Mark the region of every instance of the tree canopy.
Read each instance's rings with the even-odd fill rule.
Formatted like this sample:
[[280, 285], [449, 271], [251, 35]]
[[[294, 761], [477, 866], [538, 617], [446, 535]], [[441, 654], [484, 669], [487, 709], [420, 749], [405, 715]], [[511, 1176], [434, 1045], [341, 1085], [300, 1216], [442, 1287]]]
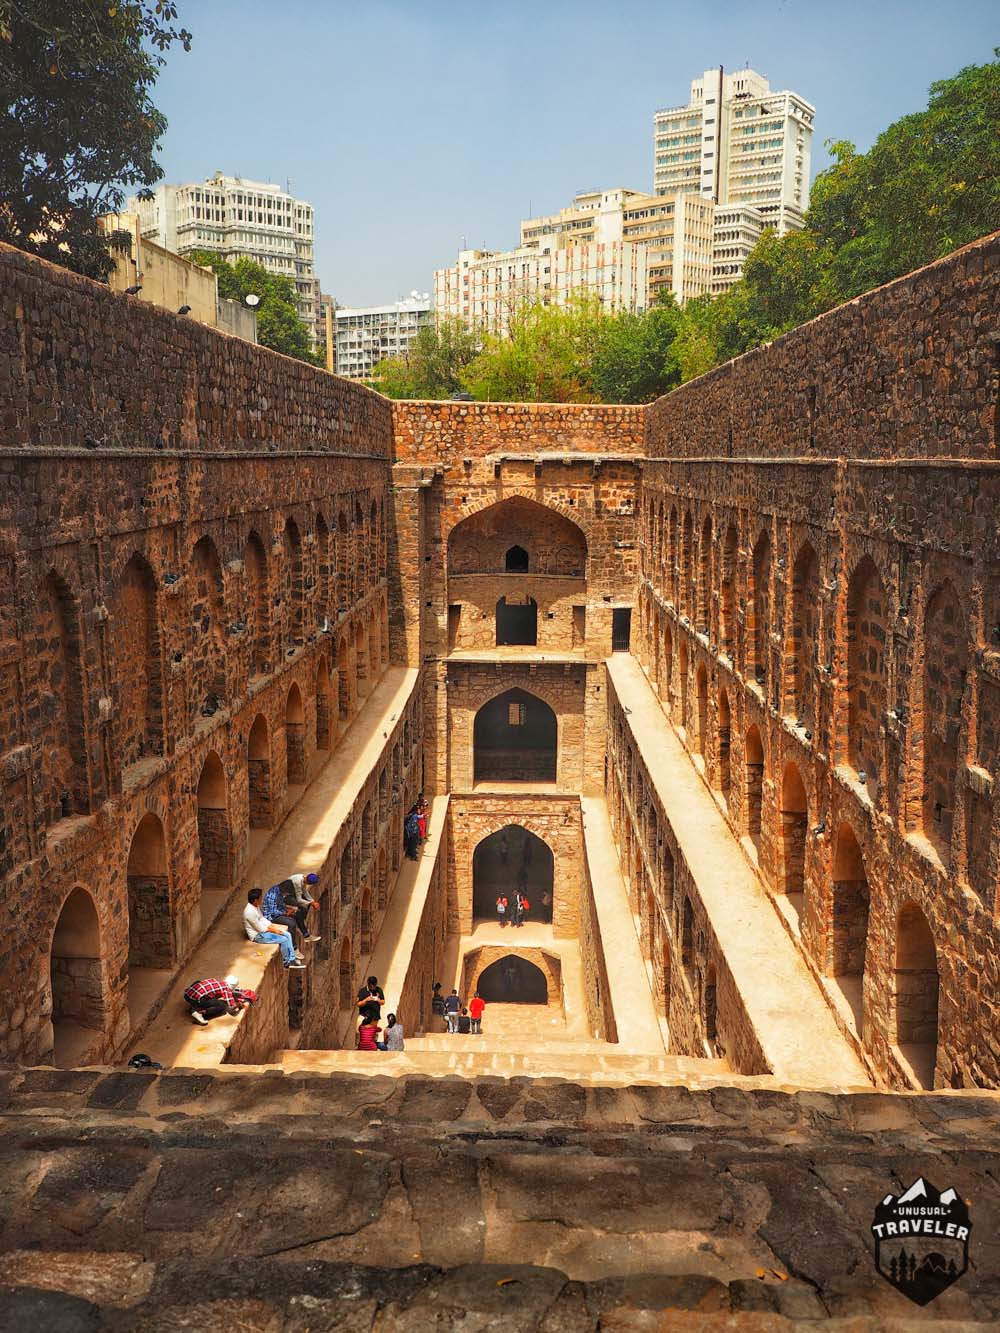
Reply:
[[478, 341], [460, 318], [441, 317], [426, 321], [420, 326], [405, 355], [382, 360], [374, 369], [373, 378], [381, 392], [395, 399], [441, 399], [450, 397], [464, 389], [462, 373], [478, 352]]
[[194, 263], [210, 269], [217, 274], [220, 297], [243, 302], [249, 294], [260, 296], [260, 304], [256, 306], [258, 340], [261, 345], [311, 364], [322, 365], [322, 359], [312, 351], [310, 330], [296, 311], [294, 282], [288, 277], [272, 273], [248, 258], [240, 258], [231, 264], [214, 251], [196, 249], [187, 256]]
[[0, 86], [5, 91], [0, 109], [0, 239], [92, 277], [104, 278], [113, 264], [98, 223], [101, 214], [118, 211], [129, 189], [148, 188], [163, 176], [153, 151], [167, 124], [149, 96], [168, 48], [175, 42], [190, 50], [191, 34], [177, 25], [177, 5], [167, 0], [0, 0]]

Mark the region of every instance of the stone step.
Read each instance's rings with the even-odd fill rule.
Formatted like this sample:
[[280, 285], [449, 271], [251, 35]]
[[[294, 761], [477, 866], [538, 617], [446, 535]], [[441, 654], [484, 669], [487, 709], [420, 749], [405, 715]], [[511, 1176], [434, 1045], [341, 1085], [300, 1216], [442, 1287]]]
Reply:
[[565, 1035], [537, 1037], [532, 1034], [504, 1036], [485, 1032], [481, 1034], [432, 1035], [406, 1038], [406, 1049], [419, 1051], [452, 1052], [468, 1043], [474, 1046], [477, 1054], [510, 1053], [543, 1054], [553, 1051], [569, 1054], [603, 1053], [614, 1049], [613, 1044], [594, 1039], [571, 1038]]
[[542, 1052], [534, 1054], [481, 1054], [407, 1050], [401, 1053], [344, 1051], [286, 1051], [281, 1054], [280, 1067], [286, 1072], [298, 1071], [402, 1076], [409, 1073], [429, 1076], [558, 1078], [593, 1084], [676, 1081], [726, 1075], [729, 1071], [724, 1061], [675, 1056], [644, 1056], [632, 1054], [584, 1054], [575, 1058]]

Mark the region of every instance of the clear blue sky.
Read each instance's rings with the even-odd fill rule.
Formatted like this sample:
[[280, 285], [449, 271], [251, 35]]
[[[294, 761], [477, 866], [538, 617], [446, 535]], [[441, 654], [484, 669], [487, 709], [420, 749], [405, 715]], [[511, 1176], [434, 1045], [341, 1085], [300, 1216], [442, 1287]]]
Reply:
[[520, 217], [564, 206], [578, 189], [622, 185], [643, 190], [652, 187], [652, 113], [658, 107], [686, 103], [691, 78], [712, 66], [740, 67], [748, 62], [778, 89], [792, 88], [817, 106], [813, 172], [827, 161], [822, 140], [848, 138], [866, 148], [891, 120], [925, 105], [928, 85], [970, 63], [984, 63], [1000, 40], [1000, 3], [995, 0], [666, 0], [492, 2], [440, 0], [180, 0], [181, 19], [195, 34], [191, 54], [172, 50], [153, 97], [170, 121], [160, 153], [167, 181], [199, 179], [217, 170], [285, 184], [315, 206], [317, 270], [324, 289], [346, 304], [374, 303], [432, 287], [433, 269], [452, 262], [464, 235], [470, 245], [503, 248], [516, 244]]

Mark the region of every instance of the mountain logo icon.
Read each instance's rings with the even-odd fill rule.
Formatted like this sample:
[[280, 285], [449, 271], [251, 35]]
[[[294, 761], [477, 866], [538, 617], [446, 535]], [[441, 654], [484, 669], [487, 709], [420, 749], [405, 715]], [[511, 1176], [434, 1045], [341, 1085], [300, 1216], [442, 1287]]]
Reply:
[[900, 1292], [919, 1305], [926, 1305], [965, 1273], [968, 1267], [971, 1223], [967, 1204], [952, 1186], [941, 1192], [925, 1178], [919, 1177], [900, 1195], [886, 1194], [876, 1207], [872, 1224], [876, 1266], [880, 1274]]

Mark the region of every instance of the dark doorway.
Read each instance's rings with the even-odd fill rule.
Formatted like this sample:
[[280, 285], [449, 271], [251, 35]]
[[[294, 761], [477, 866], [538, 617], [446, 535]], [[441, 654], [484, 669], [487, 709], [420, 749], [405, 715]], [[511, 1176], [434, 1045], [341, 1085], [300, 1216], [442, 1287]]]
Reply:
[[537, 966], [522, 958], [512, 955], [507, 955], [489, 966], [481, 973], [476, 987], [481, 997], [488, 1003], [514, 1003], [547, 1005], [548, 993], [545, 975]]
[[528, 899], [529, 907], [525, 919], [530, 922], [552, 923], [554, 864], [553, 852], [544, 841], [523, 827], [515, 824], [506, 827], [487, 837], [476, 846], [473, 858], [473, 920], [497, 920], [496, 899], [502, 892], [512, 906], [515, 891], [519, 891]]
[[520, 602], [503, 597], [496, 603], [496, 646], [534, 646], [537, 642], [537, 603], [529, 597]]
[[505, 572], [529, 572], [529, 556], [527, 551], [519, 545], [514, 545], [505, 552]]
[[496, 697], [478, 711], [474, 726], [474, 781], [496, 781], [555, 782], [557, 767], [557, 723], [554, 711], [539, 698], [519, 689], [512, 689]]
[[612, 652], [628, 652], [630, 648], [631, 608], [614, 608], [612, 612]]

